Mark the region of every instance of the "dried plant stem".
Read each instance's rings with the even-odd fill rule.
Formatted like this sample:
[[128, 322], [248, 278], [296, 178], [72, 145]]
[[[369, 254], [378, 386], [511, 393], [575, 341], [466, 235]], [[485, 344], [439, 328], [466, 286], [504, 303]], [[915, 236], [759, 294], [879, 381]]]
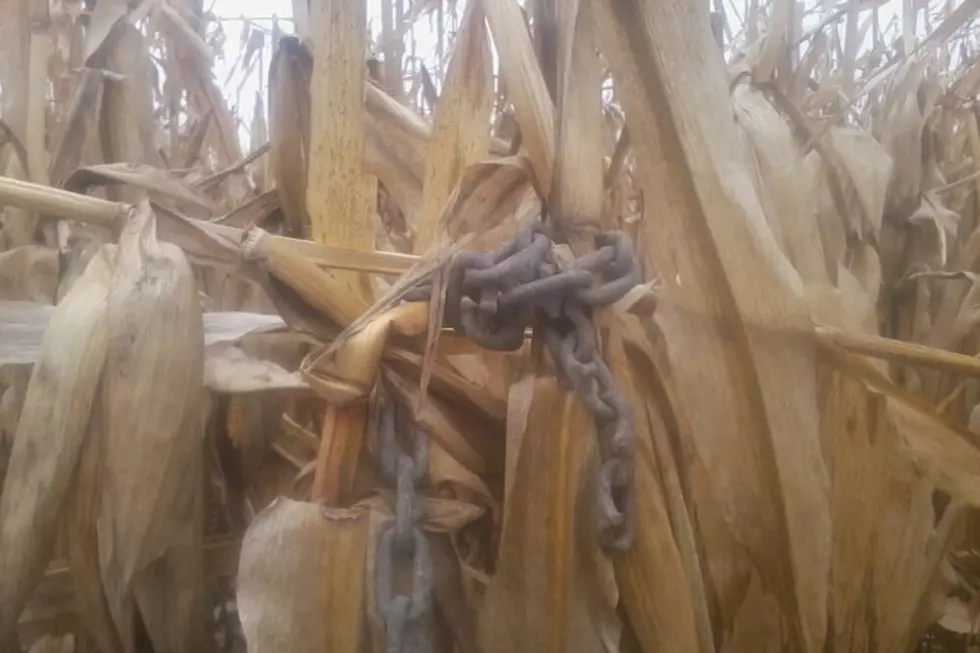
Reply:
[[0, 203], [44, 214], [52, 214], [85, 223], [110, 228], [117, 228], [129, 214], [133, 207], [129, 205], [76, 194], [71, 192], [22, 181], [7, 177], [0, 177]]
[[328, 407], [324, 420], [322, 439], [318, 454], [312, 492], [312, 500], [329, 506], [339, 506], [349, 499], [353, 490], [354, 481], [362, 434], [368, 422], [368, 405], [364, 402], [357, 402], [350, 405]]
[[[110, 201], [6, 177], [0, 177], [0, 204], [12, 206], [42, 214], [54, 215], [67, 219], [112, 229], [119, 228], [133, 208], [128, 204]], [[269, 234], [262, 236], [314, 260], [322, 267], [380, 274], [401, 274], [408, 270], [419, 260], [417, 256], [390, 252], [354, 250]], [[237, 244], [242, 242], [245, 230], [212, 223], [198, 222], [197, 226], [202, 230]]]
[[932, 368], [954, 373], [980, 375], [980, 359], [970, 356], [913, 343], [876, 336], [854, 333], [848, 333], [825, 327], [816, 327], [818, 337], [823, 343], [837, 346], [849, 352], [875, 358]]

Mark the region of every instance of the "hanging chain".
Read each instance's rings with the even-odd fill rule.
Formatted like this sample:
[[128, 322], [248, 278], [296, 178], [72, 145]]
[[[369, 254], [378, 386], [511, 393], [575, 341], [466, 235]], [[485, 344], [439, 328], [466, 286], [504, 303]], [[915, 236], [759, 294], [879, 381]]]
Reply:
[[[396, 428], [396, 404], [391, 396], [384, 398], [378, 420], [378, 458], [383, 475], [395, 488], [395, 518], [383, 527], [378, 537], [375, 576], [375, 594], [377, 609], [385, 623], [386, 637], [385, 653], [430, 653], [431, 647], [425, 633], [425, 618], [431, 610], [433, 575], [430, 544], [420, 526], [425, 504], [418, 491], [428, 480], [428, 437], [413, 425], [411, 429], [411, 454], [407, 453], [400, 442]], [[396, 567], [411, 569], [411, 590], [402, 594], [396, 587]]]
[[[444, 324], [488, 350], [512, 351], [522, 347], [526, 330], [536, 324], [541, 329], [545, 344], [562, 377], [579, 395], [592, 414], [597, 434], [599, 457], [596, 503], [596, 518], [600, 543], [607, 550], [629, 550], [634, 538], [634, 429], [630, 410], [599, 350], [592, 319], [594, 309], [617, 302], [636, 285], [639, 276], [629, 236], [621, 232], [606, 232], [595, 236], [596, 249], [562, 268], [553, 256], [554, 241], [545, 225], [536, 219], [521, 224], [513, 241], [489, 253], [463, 252], [455, 256], [448, 269], [444, 317]], [[432, 284], [425, 283], [413, 288], [404, 298], [409, 301], [429, 299]]]

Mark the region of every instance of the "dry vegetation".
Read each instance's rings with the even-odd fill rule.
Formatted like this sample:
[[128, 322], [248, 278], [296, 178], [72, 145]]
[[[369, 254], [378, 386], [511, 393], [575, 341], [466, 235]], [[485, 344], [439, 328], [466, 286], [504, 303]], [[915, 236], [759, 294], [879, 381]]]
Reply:
[[[377, 601], [378, 539], [396, 509], [378, 434], [380, 396], [395, 397], [428, 441], [427, 482], [418, 499], [433, 566], [433, 611], [423, 624], [436, 653], [900, 652], [970, 649], [980, 606], [980, 360], [980, 57], [974, 0], [907, 0], [890, 22], [880, 0], [708, 2], [687, 0], [384, 0], [379, 42], [369, 43], [363, 0], [293, 0], [296, 36], [254, 26], [244, 31], [237, 69], [268, 79], [267, 95], [257, 96], [247, 144], [212, 68], [223, 33], [195, 0], [5, 0], [0, 28], [0, 393], [0, 649], [114, 653], [228, 650], [350, 653], [389, 650]], [[532, 341], [515, 354], [489, 352], [439, 326], [443, 302], [397, 302], [412, 281], [440, 277], [453, 252], [503, 243], [522, 218], [546, 215], [580, 255], [597, 229], [630, 233], [645, 283], [595, 317], [603, 352], [636, 423], [636, 540], [628, 552], [608, 555], [596, 542], [585, 497], [595, 483], [596, 449], [588, 415]], [[424, 66], [412, 54], [419, 20], [435, 27], [435, 54]]]

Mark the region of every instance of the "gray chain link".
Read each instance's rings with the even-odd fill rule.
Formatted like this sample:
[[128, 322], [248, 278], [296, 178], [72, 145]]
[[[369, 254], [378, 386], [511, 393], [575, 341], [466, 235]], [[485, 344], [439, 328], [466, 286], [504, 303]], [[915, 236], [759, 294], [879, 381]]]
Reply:
[[[562, 268], [553, 257], [554, 240], [543, 222], [533, 219], [521, 224], [514, 239], [500, 248], [485, 253], [461, 252], [449, 264], [443, 323], [488, 350], [514, 351], [523, 345], [526, 329], [538, 324], [550, 354], [565, 381], [579, 394], [595, 421], [600, 459], [597, 483], [596, 508], [597, 528], [600, 542], [605, 550], [625, 551], [631, 547], [635, 535], [634, 458], [634, 427], [630, 410], [599, 350], [592, 320], [593, 309], [616, 302], [636, 285], [639, 277], [630, 238], [623, 232], [607, 232], [595, 236], [596, 249]], [[431, 296], [431, 282], [414, 287], [404, 298], [408, 301], [426, 300]]]
[[[431, 610], [433, 575], [430, 544], [420, 525], [424, 512], [424, 503], [418, 491], [428, 480], [428, 437], [413, 425], [411, 432], [412, 454], [407, 453], [400, 443], [396, 426], [397, 407], [391, 396], [384, 398], [378, 418], [378, 459], [382, 471], [389, 483], [395, 487], [395, 518], [383, 527], [378, 537], [375, 576], [375, 594], [377, 609], [385, 623], [386, 636], [385, 653], [430, 653], [432, 649], [425, 632], [425, 618]], [[395, 572], [398, 565], [411, 570], [411, 590], [402, 594], [396, 587]]]

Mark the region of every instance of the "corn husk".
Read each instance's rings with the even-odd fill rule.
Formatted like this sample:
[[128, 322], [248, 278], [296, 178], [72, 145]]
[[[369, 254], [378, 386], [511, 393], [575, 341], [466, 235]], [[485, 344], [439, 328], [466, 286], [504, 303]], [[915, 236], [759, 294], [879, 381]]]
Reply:
[[43, 572], [53, 548], [58, 524], [84, 444], [89, 420], [107, 356], [107, 310], [116, 254], [114, 246], [102, 249], [93, 259], [82, 276], [55, 310], [41, 346], [40, 359], [32, 371], [12, 448], [0, 503], [0, 586], [2, 612], [0, 618], [0, 637], [8, 637], [16, 626], [29, 595]]
[[179, 248], [156, 241], [154, 215], [144, 202], [124, 229], [120, 240], [117, 270], [108, 301], [108, 351], [102, 399], [106, 443], [100, 506], [97, 519], [100, 565], [106, 597], [126, 651], [133, 647], [132, 612], [136, 601], [156, 649], [176, 650], [201, 641], [206, 621], [199, 604], [203, 597], [199, 571], [203, 520], [200, 492], [203, 482], [204, 435], [202, 314], [188, 262]]
[[[360, 653], [363, 649], [364, 605], [367, 590], [365, 570], [370, 522], [368, 512], [362, 509], [330, 510], [316, 504], [279, 499], [256, 517], [244, 539], [238, 575], [237, 596], [244, 634], [250, 651], [268, 651]], [[290, 609], [282, 610], [282, 605], [290, 605]]]

